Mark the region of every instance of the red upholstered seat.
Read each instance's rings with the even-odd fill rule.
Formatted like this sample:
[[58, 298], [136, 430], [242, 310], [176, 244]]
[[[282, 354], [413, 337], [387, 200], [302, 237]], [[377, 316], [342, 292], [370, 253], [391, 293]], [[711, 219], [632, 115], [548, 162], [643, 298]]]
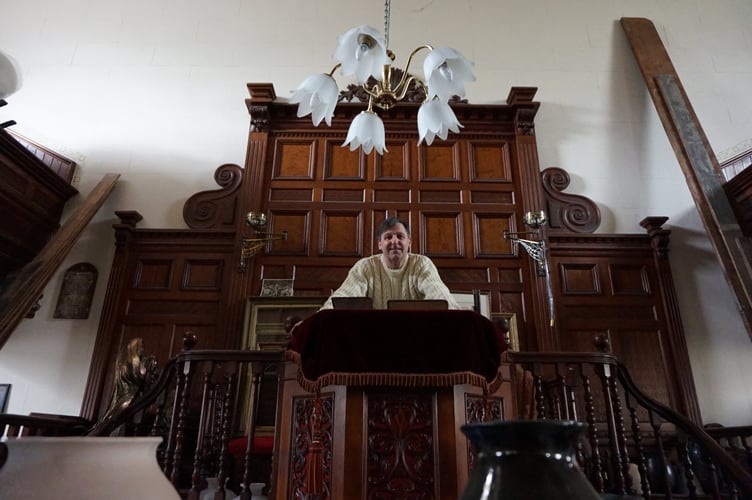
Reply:
[[[258, 455], [267, 454], [271, 455], [273, 451], [274, 441], [274, 437], [270, 436], [256, 436], [253, 441], [252, 453]], [[249, 438], [245, 436], [237, 438], [231, 439], [228, 444], [228, 450], [230, 454], [236, 457], [241, 457], [245, 455]]]

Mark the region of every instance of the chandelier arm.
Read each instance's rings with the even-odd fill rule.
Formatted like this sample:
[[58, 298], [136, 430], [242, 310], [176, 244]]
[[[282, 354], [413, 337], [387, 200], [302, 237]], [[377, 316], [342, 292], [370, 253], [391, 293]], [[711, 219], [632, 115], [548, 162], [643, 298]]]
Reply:
[[427, 87], [422, 80], [415, 76], [411, 75], [405, 82], [403, 87], [401, 89], [398, 87], [399, 94], [395, 96], [396, 100], [399, 101], [403, 99], [407, 93], [410, 87], [410, 84], [413, 82], [417, 83], [423, 90], [426, 96], [426, 102], [428, 99], [428, 91]]
[[369, 94], [369, 99], [372, 98], [378, 99], [384, 92], [377, 81], [372, 88], [368, 88], [367, 83], [363, 83], [360, 87], [368, 96]]
[[333, 77], [334, 74], [337, 69], [341, 67], [341, 63], [337, 63], [331, 70], [328, 74], [328, 76]]
[[428, 49], [430, 51], [434, 50], [432, 46], [428, 44], [424, 44], [415, 48], [410, 54], [407, 60], [400, 82], [396, 85], [395, 89], [401, 89], [408, 77], [408, 71], [414, 57], [418, 52], [424, 49]]

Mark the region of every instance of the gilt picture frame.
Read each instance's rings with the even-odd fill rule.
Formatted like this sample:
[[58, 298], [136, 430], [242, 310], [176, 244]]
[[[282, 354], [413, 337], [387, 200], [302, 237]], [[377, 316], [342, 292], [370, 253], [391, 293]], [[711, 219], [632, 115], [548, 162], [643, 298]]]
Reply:
[[328, 297], [316, 296], [259, 296], [248, 298], [246, 305], [245, 322], [242, 349], [283, 349], [287, 342], [287, 333], [284, 328], [286, 319], [295, 317], [304, 319], [317, 311]]
[[494, 323], [499, 319], [505, 319], [508, 321], [509, 329], [507, 335], [509, 347], [509, 351], [519, 351], [520, 347], [517, 320], [515, 313], [499, 312], [495, 312], [491, 314], [491, 318]]

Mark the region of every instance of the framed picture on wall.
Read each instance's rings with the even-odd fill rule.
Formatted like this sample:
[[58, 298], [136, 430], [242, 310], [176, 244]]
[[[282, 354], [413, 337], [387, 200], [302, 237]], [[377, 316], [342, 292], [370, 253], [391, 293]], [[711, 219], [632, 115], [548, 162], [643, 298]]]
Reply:
[[509, 346], [509, 350], [514, 351], [519, 351], [520, 347], [517, 321], [515, 313], [507, 313], [501, 312], [499, 313], [492, 313], [492, 322], [497, 323], [501, 320], [506, 320], [506, 324], [508, 325], [507, 340]]
[[260, 296], [271, 297], [293, 296], [293, 289], [294, 279], [262, 279], [262, 288]]

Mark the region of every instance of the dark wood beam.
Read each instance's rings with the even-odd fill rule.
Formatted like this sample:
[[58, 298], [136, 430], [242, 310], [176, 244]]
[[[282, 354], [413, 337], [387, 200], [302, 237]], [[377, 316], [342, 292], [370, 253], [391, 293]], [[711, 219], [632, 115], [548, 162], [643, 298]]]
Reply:
[[728, 282], [736, 298], [738, 308], [748, 333], [752, 339], [752, 244], [743, 234], [723, 187], [724, 180], [716, 157], [685, 92], [678, 75], [652, 21], [644, 18], [621, 18], [622, 25], [659, 116], [680, 165], [700, 216]]
[[112, 191], [121, 174], [106, 174], [87, 197], [83, 204], [72, 214], [33, 260], [21, 269], [15, 278], [0, 296], [0, 348], [2, 348], [11, 334], [39, 297], [50, 279], [74, 245], [81, 233]]

